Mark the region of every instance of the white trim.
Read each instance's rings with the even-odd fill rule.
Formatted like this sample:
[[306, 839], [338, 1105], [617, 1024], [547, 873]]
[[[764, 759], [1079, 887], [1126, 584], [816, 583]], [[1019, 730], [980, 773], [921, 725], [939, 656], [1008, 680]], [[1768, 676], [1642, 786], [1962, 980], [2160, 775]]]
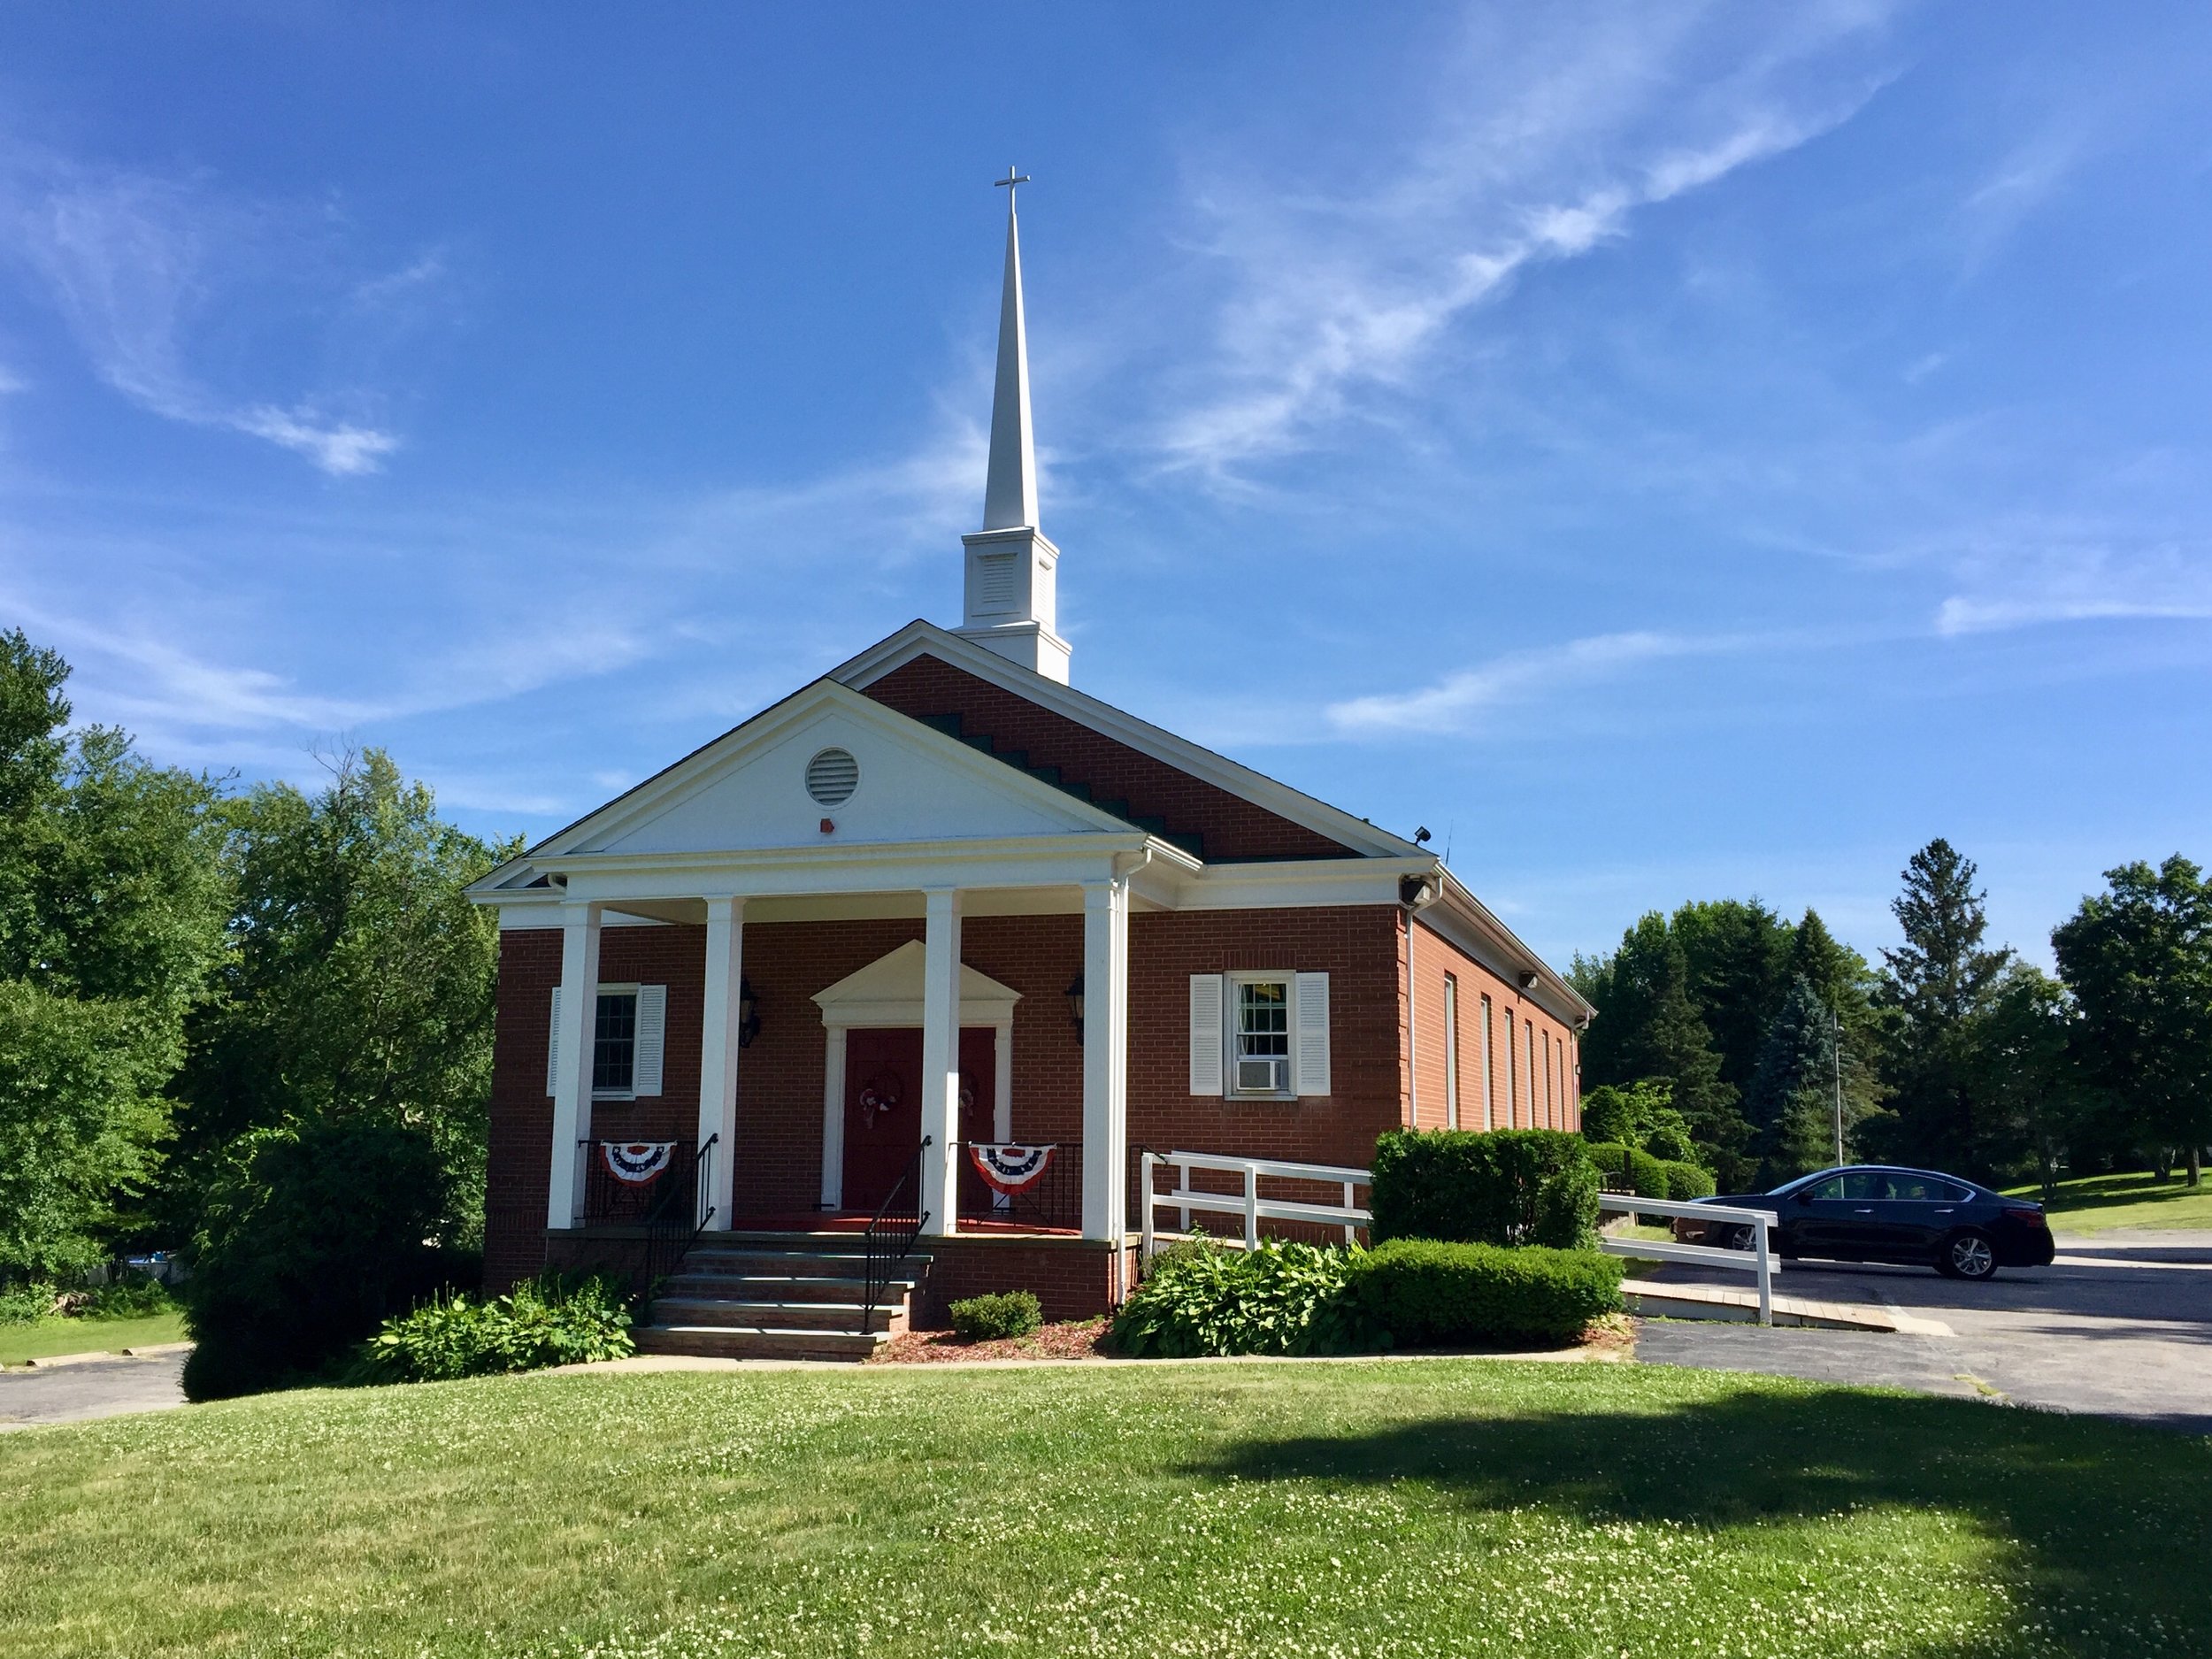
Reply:
[[821, 1203], [827, 1211], [842, 1209], [842, 1156], [844, 1135], [844, 1100], [848, 1036], [846, 1027], [833, 1025], [826, 1032], [823, 1157], [820, 1192]]
[[[920, 1027], [925, 1024], [926, 942], [911, 940], [811, 996], [826, 1027]], [[959, 964], [959, 1025], [964, 1028], [1010, 1026], [1021, 994], [964, 964]]]
[[[1224, 1098], [1234, 1101], [1294, 1102], [1300, 1095], [1299, 1057], [1298, 974], [1293, 970], [1235, 970], [1222, 974], [1224, 990], [1223, 1041]], [[1286, 1013], [1286, 1087], [1278, 1091], [1240, 1091], [1235, 1087], [1240, 1021], [1239, 989], [1246, 985], [1277, 984], [1283, 986]]]

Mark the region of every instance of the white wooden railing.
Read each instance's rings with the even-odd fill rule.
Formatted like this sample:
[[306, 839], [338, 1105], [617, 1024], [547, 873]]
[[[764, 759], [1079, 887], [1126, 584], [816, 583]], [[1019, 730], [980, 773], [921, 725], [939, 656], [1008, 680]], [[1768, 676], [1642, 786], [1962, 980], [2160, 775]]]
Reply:
[[1609, 1254], [1640, 1258], [1695, 1263], [1756, 1274], [1759, 1324], [1772, 1325], [1771, 1289], [1772, 1266], [1770, 1230], [1775, 1217], [1768, 1211], [1607, 1193], [1599, 1197], [1600, 1210], [1634, 1214], [1650, 1214], [1749, 1225], [1755, 1233], [1751, 1251], [1675, 1242], [1602, 1237], [1600, 1248]]
[[[1348, 1243], [1371, 1221], [1369, 1210], [1355, 1205], [1355, 1188], [1370, 1185], [1370, 1172], [1363, 1169], [1178, 1151], [1161, 1154], [1146, 1148], [1140, 1158], [1141, 1261], [1148, 1265], [1156, 1248], [1155, 1210], [1164, 1205], [1178, 1210], [1180, 1233], [1188, 1233], [1192, 1210], [1241, 1216], [1246, 1248], [1257, 1246], [1261, 1219], [1293, 1220], [1341, 1226]], [[1340, 1206], [1261, 1197], [1259, 1183], [1263, 1177], [1340, 1185], [1344, 1197]], [[1237, 1194], [1194, 1189], [1189, 1182], [1192, 1170], [1241, 1174], [1243, 1189]], [[1156, 1171], [1164, 1165], [1175, 1171], [1175, 1189], [1165, 1193], [1155, 1191]]]

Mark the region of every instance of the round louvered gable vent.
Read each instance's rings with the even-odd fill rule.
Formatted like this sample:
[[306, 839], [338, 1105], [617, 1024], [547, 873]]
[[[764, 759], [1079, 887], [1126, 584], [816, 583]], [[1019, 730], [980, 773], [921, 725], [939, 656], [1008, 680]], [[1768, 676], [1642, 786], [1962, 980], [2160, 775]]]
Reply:
[[847, 749], [829, 747], [815, 755], [807, 766], [805, 779], [807, 791], [813, 802], [825, 808], [839, 807], [852, 796], [857, 787], [859, 771], [856, 760]]

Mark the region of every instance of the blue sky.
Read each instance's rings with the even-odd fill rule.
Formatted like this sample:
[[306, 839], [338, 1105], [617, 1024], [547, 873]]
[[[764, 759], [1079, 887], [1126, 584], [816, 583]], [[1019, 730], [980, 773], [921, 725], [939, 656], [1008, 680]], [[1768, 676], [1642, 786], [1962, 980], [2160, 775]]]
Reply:
[[158, 759], [304, 780], [334, 741], [385, 745], [472, 828], [543, 833], [917, 616], [958, 620], [959, 533], [979, 523], [1006, 164], [1019, 163], [1045, 527], [1064, 549], [1060, 609], [1079, 686], [1402, 832], [1427, 824], [1471, 885], [1552, 957], [1607, 946], [1642, 909], [1751, 893], [1878, 947], [1902, 861], [1938, 833], [1980, 861], [1997, 933], [2032, 952], [2108, 865], [2181, 849], [2212, 858], [2212, 384], [2211, 13], [2199, 7], [1496, 7], [436, 8], [218, 4], [0, 12], [0, 614], [70, 657], [81, 715], [127, 726]]

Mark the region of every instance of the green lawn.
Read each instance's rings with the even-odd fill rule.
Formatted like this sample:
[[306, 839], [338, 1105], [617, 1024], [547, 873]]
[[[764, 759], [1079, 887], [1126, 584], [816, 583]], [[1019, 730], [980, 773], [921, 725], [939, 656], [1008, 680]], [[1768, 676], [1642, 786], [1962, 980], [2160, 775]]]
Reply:
[[171, 1312], [138, 1318], [104, 1319], [50, 1317], [26, 1324], [0, 1325], [0, 1365], [19, 1365], [27, 1359], [102, 1350], [114, 1352], [125, 1348], [185, 1340], [181, 1313]]
[[[2092, 1177], [2062, 1182], [2056, 1201], [2047, 1208], [2055, 1231], [2063, 1233], [2082, 1233], [2116, 1229], [2212, 1229], [2212, 1176], [2193, 1190], [2178, 1171], [2171, 1179], [2161, 1185], [2148, 1172]], [[2040, 1187], [2032, 1185], [2011, 1189], [2016, 1194], [2040, 1200]]]
[[1654, 1366], [1436, 1361], [1362, 1363], [548, 1376], [273, 1397], [0, 1436], [0, 1652], [77, 1655], [2149, 1655], [2212, 1652], [2203, 1577], [2212, 1538], [2212, 1440], [1985, 1405]]

